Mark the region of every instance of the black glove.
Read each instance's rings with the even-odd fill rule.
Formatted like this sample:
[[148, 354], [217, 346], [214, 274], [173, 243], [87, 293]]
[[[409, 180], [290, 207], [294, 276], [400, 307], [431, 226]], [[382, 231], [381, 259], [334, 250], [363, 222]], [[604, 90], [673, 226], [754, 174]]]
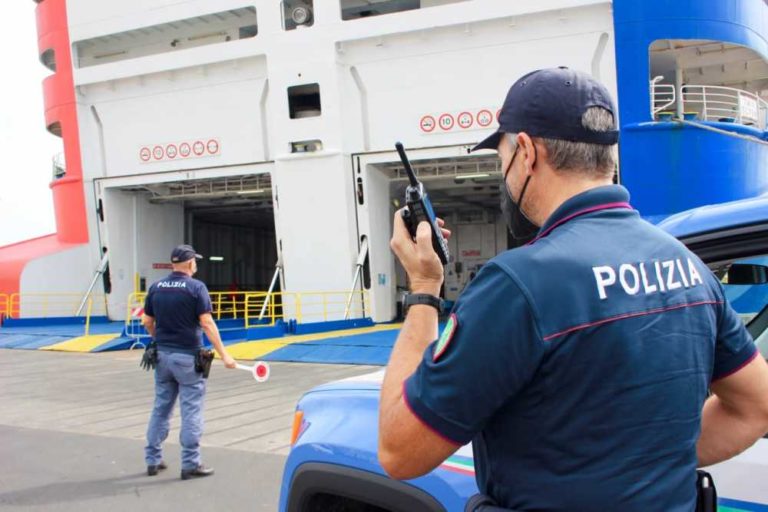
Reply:
[[144, 370], [149, 371], [155, 369], [157, 365], [157, 346], [154, 341], [149, 343], [145, 349], [140, 365]]

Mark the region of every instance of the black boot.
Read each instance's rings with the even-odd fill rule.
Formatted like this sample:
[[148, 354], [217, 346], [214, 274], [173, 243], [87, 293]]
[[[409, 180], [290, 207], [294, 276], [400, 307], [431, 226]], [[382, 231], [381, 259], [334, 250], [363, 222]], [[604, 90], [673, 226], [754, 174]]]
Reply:
[[167, 469], [167, 467], [164, 461], [161, 461], [159, 464], [155, 465], [148, 465], [147, 468], [147, 472], [148, 476], [154, 476], [158, 474], [158, 472]]
[[200, 463], [196, 468], [190, 469], [181, 469], [181, 479], [185, 480], [193, 478], [205, 477], [210, 476], [214, 474], [214, 469], [205, 466]]

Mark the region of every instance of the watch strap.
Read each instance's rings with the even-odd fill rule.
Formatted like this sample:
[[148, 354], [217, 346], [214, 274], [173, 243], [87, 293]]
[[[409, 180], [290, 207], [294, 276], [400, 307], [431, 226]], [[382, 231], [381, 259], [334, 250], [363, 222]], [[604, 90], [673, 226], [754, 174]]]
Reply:
[[420, 293], [407, 294], [404, 300], [404, 311], [406, 315], [409, 308], [414, 305], [428, 305], [433, 307], [437, 310], [439, 314], [443, 313], [444, 307], [443, 301], [440, 298], [430, 294]]

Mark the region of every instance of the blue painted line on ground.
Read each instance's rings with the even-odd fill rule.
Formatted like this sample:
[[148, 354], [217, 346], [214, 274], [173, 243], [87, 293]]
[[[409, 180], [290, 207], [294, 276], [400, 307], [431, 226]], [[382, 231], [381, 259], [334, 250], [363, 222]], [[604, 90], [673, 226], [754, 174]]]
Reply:
[[393, 346], [399, 332], [398, 330], [391, 330], [389, 331], [382, 331], [335, 338], [329, 338], [321, 340], [302, 342], [302, 344], [315, 345], [344, 346], [360, 346], [383, 347], [391, 347]]
[[[312, 341], [293, 343], [268, 354], [263, 359], [269, 361], [278, 361], [345, 364], [385, 365], [388, 361], [392, 349], [400, 330], [388, 330], [347, 336], [343, 336]], [[444, 324], [439, 324], [439, 330], [443, 330]]]
[[331, 346], [308, 343], [296, 343], [279, 349], [267, 355], [263, 359], [269, 361], [282, 361], [297, 362], [320, 363], [382, 365], [386, 364], [392, 347]]
[[47, 336], [24, 334], [4, 334], [0, 336], [0, 348], [13, 349], [24, 349], [33, 350], [71, 339], [71, 336]]
[[337, 330], [367, 327], [373, 326], [374, 322], [369, 318], [360, 318], [362, 319], [340, 320], [334, 321], [318, 322], [299, 324], [295, 322], [290, 322], [290, 328], [292, 333], [298, 335], [322, 333]]
[[[400, 330], [387, 330], [346, 336], [341, 336], [312, 341], [293, 343], [264, 356], [264, 360], [346, 364], [360, 364], [383, 365], [387, 362]], [[55, 344], [84, 334], [84, 325], [70, 324], [63, 325], [47, 325], [5, 326], [0, 329], [0, 348], [24, 348], [35, 349]], [[237, 327], [239, 320], [226, 319], [221, 321], [224, 344], [229, 345], [256, 338], [279, 338], [284, 335], [287, 325], [282, 324], [249, 329], [246, 331]], [[121, 335], [122, 322], [91, 324], [90, 334], [115, 334], [115, 338], [92, 350], [96, 352], [129, 349], [134, 343], [134, 339]]]
[[[11, 334], [21, 334], [47, 336], [62, 336], [77, 337], [85, 335], [84, 325], [51, 325], [49, 326], [27, 326], [9, 327], [3, 326], [0, 330], [0, 335]], [[105, 334], [116, 333], [116, 337], [122, 330], [123, 326], [123, 322], [114, 322], [106, 324], [92, 324], [89, 330], [89, 334]]]
[[[8, 318], [4, 320], [3, 326], [12, 327], [41, 327], [67, 325], [84, 325], [86, 321], [86, 317], [52, 317], [48, 318]], [[91, 316], [91, 325], [107, 323], [117, 323], [122, 324], [122, 322], [114, 322], [103, 316]]]

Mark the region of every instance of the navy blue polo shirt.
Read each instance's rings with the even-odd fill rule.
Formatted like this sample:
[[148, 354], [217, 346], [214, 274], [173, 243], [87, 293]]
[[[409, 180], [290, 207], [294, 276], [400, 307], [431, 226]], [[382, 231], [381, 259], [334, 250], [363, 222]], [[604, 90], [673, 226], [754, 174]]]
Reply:
[[478, 489], [508, 508], [543, 511], [638, 511], [692, 512], [695, 498], [696, 443], [700, 433], [701, 409], [711, 382], [735, 372], [758, 354], [740, 319], [724, 298], [722, 287], [705, 265], [679, 241], [643, 220], [629, 207], [627, 190], [617, 185], [590, 190], [566, 201], [543, 226], [537, 239], [527, 246], [502, 253], [487, 263], [458, 299], [447, 331], [425, 351], [422, 363], [404, 385], [406, 402], [418, 418], [443, 437], [459, 445], [473, 440]]
[[181, 272], [172, 272], [169, 276], [152, 284], [146, 296], [144, 311], [146, 315], [156, 318], [156, 327], [155, 340], [160, 350], [194, 354], [202, 345], [202, 331], [199, 321], [199, 316], [212, 311], [211, 301], [205, 284]]

